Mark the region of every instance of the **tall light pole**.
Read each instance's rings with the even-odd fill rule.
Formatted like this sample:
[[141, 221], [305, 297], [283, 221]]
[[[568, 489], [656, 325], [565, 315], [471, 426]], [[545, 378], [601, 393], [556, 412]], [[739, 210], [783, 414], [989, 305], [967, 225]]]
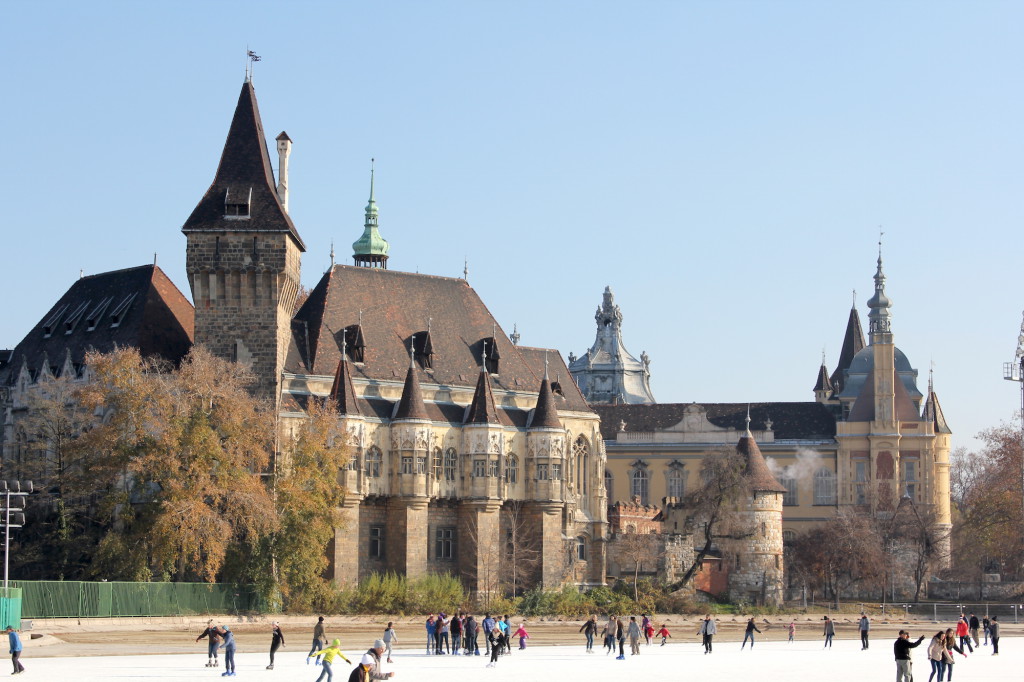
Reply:
[[1018, 345], [1016, 351], [1015, 358], [1013, 362], [1004, 363], [1004, 379], [1017, 382], [1021, 384], [1021, 456], [1022, 516], [1024, 518], [1024, 322], [1022, 322], [1021, 329], [1018, 339]]
[[0, 492], [3, 496], [3, 506], [0, 510], [3, 515], [4, 537], [4, 559], [3, 596], [8, 597], [9, 555], [10, 533], [12, 528], [21, 528], [24, 524], [24, 514], [25, 498], [34, 491], [32, 481], [27, 481], [23, 484], [18, 481], [11, 481], [9, 486], [7, 481], [0, 480]]

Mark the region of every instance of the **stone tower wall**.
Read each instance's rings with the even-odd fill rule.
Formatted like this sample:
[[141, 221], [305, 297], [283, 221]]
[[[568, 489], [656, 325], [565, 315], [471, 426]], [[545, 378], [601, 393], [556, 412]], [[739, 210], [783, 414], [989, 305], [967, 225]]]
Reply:
[[216, 356], [249, 364], [256, 378], [256, 395], [276, 401], [280, 398], [279, 383], [291, 333], [290, 323], [299, 286], [300, 249], [287, 233], [204, 233], [190, 232], [187, 236], [186, 265], [195, 307], [195, 343], [206, 347]]
[[745, 525], [752, 531], [752, 535], [743, 541], [738, 549], [735, 563], [729, 577], [729, 597], [734, 601], [744, 600], [749, 602], [776, 605], [782, 602], [784, 584], [782, 522], [782, 493], [756, 491], [741, 514]]

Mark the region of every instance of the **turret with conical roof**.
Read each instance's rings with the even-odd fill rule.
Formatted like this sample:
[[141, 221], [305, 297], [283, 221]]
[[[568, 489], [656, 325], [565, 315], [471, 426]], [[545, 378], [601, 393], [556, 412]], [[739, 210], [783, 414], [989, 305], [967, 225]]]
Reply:
[[813, 391], [817, 402], [826, 402], [831, 398], [834, 389], [828, 373], [823, 353], [822, 361]]
[[840, 354], [835, 370], [829, 378], [834, 391], [837, 395], [842, 392], [845, 381], [845, 373], [849, 368], [854, 358], [866, 345], [860, 318], [855, 303], [851, 308]]
[[415, 364], [414, 338], [410, 343], [410, 361], [401, 398], [393, 418], [395, 420], [429, 420], [426, 410]]
[[380, 235], [378, 223], [378, 209], [374, 196], [374, 174], [373, 159], [371, 162], [370, 196], [365, 211], [364, 233], [353, 245], [353, 251], [354, 265], [368, 267], [387, 268], [389, 245], [387, 241]]
[[340, 415], [347, 416], [362, 416], [358, 405], [352, 380], [345, 344], [343, 339], [341, 356], [329, 396], [334, 402]]
[[533, 417], [530, 423], [530, 428], [563, 429], [555, 404], [555, 397], [550, 384], [548, 373], [548, 361], [545, 353], [544, 374], [538, 394], [538, 398]]

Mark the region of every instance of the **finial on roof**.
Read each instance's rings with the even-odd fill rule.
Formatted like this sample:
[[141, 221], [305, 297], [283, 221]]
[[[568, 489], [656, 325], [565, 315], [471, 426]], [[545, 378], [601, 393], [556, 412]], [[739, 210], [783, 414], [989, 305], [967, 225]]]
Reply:
[[548, 352], [549, 351], [545, 350], [544, 355], [544, 378], [546, 381], [549, 377], [549, 373], [548, 371], [549, 369]]
[[884, 232], [880, 231], [879, 242], [879, 252], [876, 272], [874, 276], [875, 288], [875, 294], [868, 300], [867, 304], [870, 309], [869, 316], [869, 334], [889, 333], [891, 329], [891, 315], [890, 310], [892, 302], [885, 293], [885, 276], [883, 270], [883, 265], [881, 249]]
[[751, 421], [750, 412], [750, 406], [748, 402], [747, 406], [746, 419], [746, 435], [751, 437], [750, 426]]
[[482, 371], [486, 370], [487, 351], [486, 344], [486, 339], [482, 344], [482, 348], [481, 367]]
[[335, 265], [335, 255], [334, 242], [332, 238], [331, 242], [330, 255], [330, 262], [332, 270]]
[[342, 361], [345, 362], [347, 361], [347, 335], [345, 330], [342, 330]]
[[468, 282], [468, 257], [464, 257], [464, 262], [463, 279]]
[[80, 269], [80, 279], [84, 278], [84, 269]]
[[427, 326], [427, 330], [428, 336], [431, 332], [432, 328], [432, 317], [428, 317]]
[[856, 307], [856, 298], [857, 294], [856, 289], [852, 289], [852, 308], [855, 309]]
[[154, 252], [153, 265], [156, 266], [157, 264], [157, 252]]
[[515, 322], [513, 332], [509, 337], [513, 344], [517, 346], [520, 340], [521, 336], [517, 330], [517, 325]]
[[825, 347], [823, 347], [822, 352], [822, 365], [824, 366], [826, 363], [826, 352]]
[[409, 353], [410, 357], [410, 370], [415, 369], [415, 340], [416, 336], [412, 335], [410, 339], [410, 349]]

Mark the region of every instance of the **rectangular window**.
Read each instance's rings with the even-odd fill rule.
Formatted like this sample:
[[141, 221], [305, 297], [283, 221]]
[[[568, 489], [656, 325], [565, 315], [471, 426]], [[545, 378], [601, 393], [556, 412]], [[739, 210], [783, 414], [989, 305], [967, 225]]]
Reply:
[[917, 472], [917, 462], [913, 460], [903, 460], [903, 475], [904, 491], [912, 500], [916, 498]]
[[450, 560], [454, 559], [455, 527], [438, 527], [435, 532], [435, 559], [442, 560]]
[[473, 464], [473, 477], [486, 477], [486, 461], [482, 459], [474, 459]]
[[537, 464], [536, 475], [537, 480], [548, 480], [548, 464]]
[[562, 465], [559, 463], [551, 463], [551, 480], [562, 480]]
[[416, 457], [416, 474], [426, 474], [426, 457]]
[[499, 475], [498, 470], [498, 464], [497, 460], [488, 460], [487, 471], [488, 469], [488, 476], [497, 478]]
[[855, 473], [854, 477], [855, 485], [855, 504], [859, 505], [863, 505], [867, 504], [867, 473], [868, 461], [861, 460], [855, 462]]
[[369, 557], [373, 559], [383, 559], [384, 555], [384, 526], [369, 526]]
[[412, 474], [414, 470], [413, 467], [413, 457], [409, 456], [403, 456], [401, 459], [401, 474]]
[[585, 539], [580, 536], [577, 540], [577, 548], [576, 556], [578, 560], [582, 561], [586, 561], [587, 558], [586, 553], [586, 548]]
[[797, 479], [793, 478], [782, 478], [781, 483], [786, 488], [786, 492], [783, 498], [783, 502], [784, 506], [798, 506], [799, 502], [798, 500]]

